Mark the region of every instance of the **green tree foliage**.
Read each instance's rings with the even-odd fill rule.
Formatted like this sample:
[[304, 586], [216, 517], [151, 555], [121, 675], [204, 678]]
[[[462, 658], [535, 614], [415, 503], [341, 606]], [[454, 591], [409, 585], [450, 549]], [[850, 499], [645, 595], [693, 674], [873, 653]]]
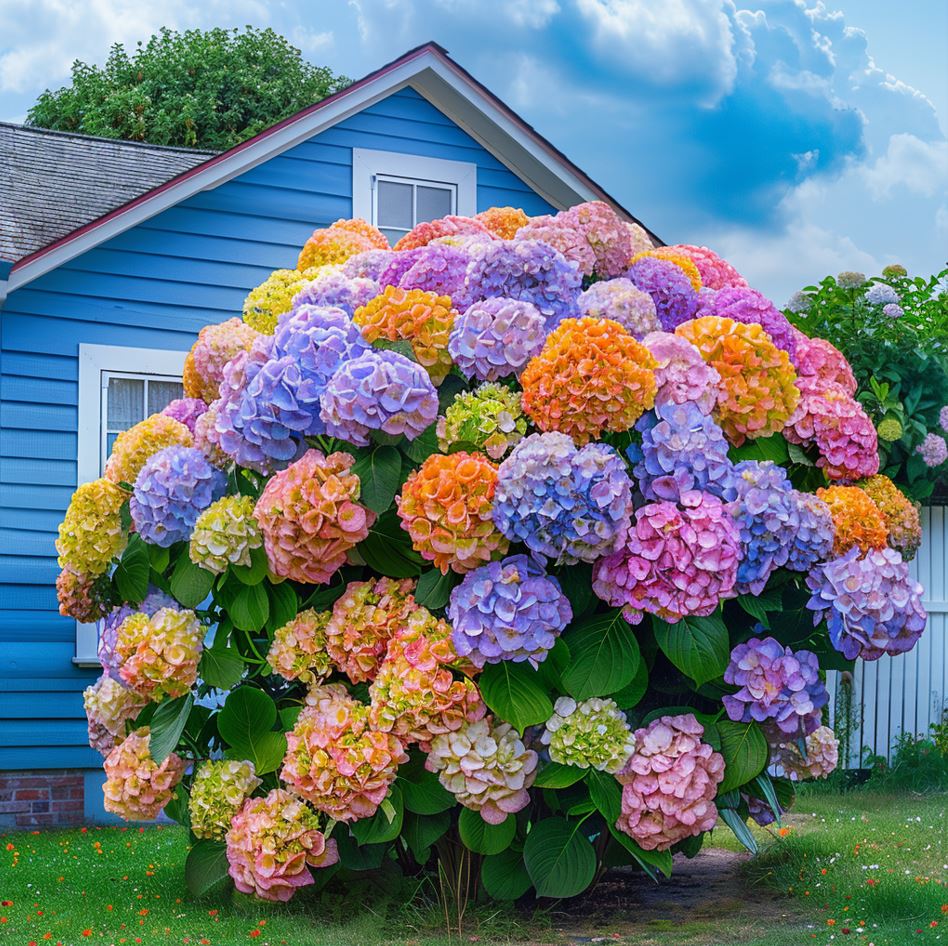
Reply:
[[177, 31], [164, 28], [130, 53], [121, 43], [113, 46], [104, 67], [77, 61], [72, 66], [72, 84], [56, 91], [45, 90], [28, 113], [28, 123], [39, 127], [120, 139], [222, 151], [249, 138], [282, 119], [345, 87], [350, 81], [327, 68], [306, 63], [300, 51], [272, 29], [245, 28]]

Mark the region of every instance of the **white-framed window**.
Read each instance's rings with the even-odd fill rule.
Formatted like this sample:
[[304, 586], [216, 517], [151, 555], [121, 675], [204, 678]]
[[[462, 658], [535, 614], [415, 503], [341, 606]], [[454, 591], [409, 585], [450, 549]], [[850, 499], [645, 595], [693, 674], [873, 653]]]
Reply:
[[353, 216], [364, 219], [381, 229], [392, 244], [419, 223], [452, 214], [470, 216], [476, 213], [476, 164], [391, 152], [353, 148]]
[[[80, 484], [101, 476], [116, 436], [153, 413], [161, 411], [170, 401], [183, 396], [181, 377], [187, 352], [86, 344], [79, 345], [78, 424], [77, 480]], [[75, 663], [85, 666], [97, 664], [99, 624], [77, 623]]]

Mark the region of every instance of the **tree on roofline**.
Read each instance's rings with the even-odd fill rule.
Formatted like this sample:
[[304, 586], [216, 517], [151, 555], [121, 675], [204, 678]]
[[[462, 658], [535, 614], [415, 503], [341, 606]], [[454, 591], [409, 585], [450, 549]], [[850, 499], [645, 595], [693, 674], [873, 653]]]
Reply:
[[345, 87], [351, 80], [305, 61], [300, 50], [272, 29], [247, 28], [175, 31], [165, 27], [130, 53], [121, 43], [113, 45], [104, 67], [76, 60], [72, 67], [72, 84], [55, 91], [45, 90], [27, 114], [29, 125], [119, 139], [214, 150], [225, 150], [249, 138], [273, 124]]

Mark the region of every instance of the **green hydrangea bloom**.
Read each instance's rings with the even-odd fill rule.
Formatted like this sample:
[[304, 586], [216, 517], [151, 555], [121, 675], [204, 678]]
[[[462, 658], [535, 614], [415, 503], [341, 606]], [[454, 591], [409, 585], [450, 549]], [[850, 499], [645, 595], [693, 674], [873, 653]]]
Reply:
[[489, 382], [481, 385], [473, 391], [459, 394], [438, 421], [437, 428], [440, 450], [445, 453], [456, 443], [468, 444], [482, 451], [495, 460], [499, 460], [526, 435], [527, 423], [522, 411], [520, 394], [498, 383]]
[[195, 775], [190, 795], [189, 809], [192, 832], [199, 838], [218, 840], [223, 840], [230, 827], [231, 820], [246, 799], [261, 783], [261, 779], [256, 776], [253, 764], [248, 761], [224, 760], [202, 762]]
[[189, 551], [191, 561], [203, 568], [217, 574], [223, 573], [229, 565], [251, 566], [251, 550], [261, 547], [263, 541], [259, 526], [253, 515], [254, 501], [250, 496], [226, 496], [209, 505], [197, 519], [191, 536]]
[[903, 429], [902, 425], [897, 418], [891, 417], [886, 417], [877, 425], [877, 432], [879, 439], [888, 442], [894, 442], [899, 440], [903, 434]]
[[614, 773], [621, 769], [635, 748], [635, 740], [625, 716], [615, 702], [609, 699], [593, 698], [578, 703], [570, 697], [561, 697], [555, 703], [553, 716], [548, 720], [540, 741], [548, 747], [551, 760], [562, 764]]

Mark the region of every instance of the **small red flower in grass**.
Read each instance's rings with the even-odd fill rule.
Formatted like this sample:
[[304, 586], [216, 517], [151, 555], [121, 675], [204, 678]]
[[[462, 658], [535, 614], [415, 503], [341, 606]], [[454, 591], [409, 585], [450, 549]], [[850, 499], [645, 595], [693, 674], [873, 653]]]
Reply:
[[261, 934], [260, 929], [252, 929], [249, 933], [250, 938], [258, 938]]
[[933, 920], [930, 924], [930, 928], [936, 928], [938, 925], [938, 921]]
[[93, 934], [91, 929], [86, 929], [84, 930], [83, 930], [81, 935], [84, 937], [91, 937]]
[[10, 907], [13, 906], [13, 901], [9, 900], [2, 900], [4, 901], [0, 901], [0, 906], [6, 907]]

